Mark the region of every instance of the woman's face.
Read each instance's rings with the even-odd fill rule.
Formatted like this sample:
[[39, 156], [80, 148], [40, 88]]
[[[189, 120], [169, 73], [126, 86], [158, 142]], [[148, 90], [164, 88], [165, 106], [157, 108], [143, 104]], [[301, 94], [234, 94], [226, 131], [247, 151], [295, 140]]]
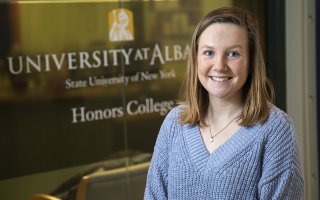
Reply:
[[248, 74], [248, 42], [247, 33], [245, 29], [237, 25], [229, 23], [214, 23], [206, 28], [200, 36], [199, 40], [197, 58], [197, 63], [198, 77], [203, 87], [208, 91], [210, 99], [214, 98], [225, 99], [241, 98], [242, 87], [246, 81]]

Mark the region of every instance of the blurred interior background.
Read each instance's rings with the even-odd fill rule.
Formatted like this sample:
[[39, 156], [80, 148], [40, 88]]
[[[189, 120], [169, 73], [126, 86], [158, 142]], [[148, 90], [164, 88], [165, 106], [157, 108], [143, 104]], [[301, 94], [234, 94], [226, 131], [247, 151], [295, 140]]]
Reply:
[[319, 94], [320, 58], [319, 49], [319, 3], [314, 0], [213, 0], [158, 0], [131, 1], [91, 0], [2, 0], [0, 4], [0, 124], [1, 128], [0, 141], [0, 199], [13, 200], [25, 200], [38, 193], [52, 195], [62, 199], [94, 200], [109, 195], [107, 199], [141, 199], [143, 195], [145, 177], [159, 128], [167, 112], [176, 104], [179, 97], [180, 86], [185, 70], [189, 45], [194, 28], [200, 19], [209, 11], [222, 6], [237, 6], [250, 11], [258, 18], [261, 37], [268, 74], [276, 89], [276, 105], [287, 112], [292, 117], [296, 127], [298, 141], [301, 148], [305, 179], [305, 199], [319, 200], [319, 117], [319, 104], [317, 98]]

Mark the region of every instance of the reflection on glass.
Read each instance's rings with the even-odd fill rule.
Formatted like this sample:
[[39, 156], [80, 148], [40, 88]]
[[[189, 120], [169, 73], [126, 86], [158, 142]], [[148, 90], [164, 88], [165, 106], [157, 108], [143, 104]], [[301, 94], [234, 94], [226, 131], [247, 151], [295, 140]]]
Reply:
[[[149, 161], [159, 128], [166, 114], [174, 107], [179, 96], [180, 86], [184, 73], [189, 50], [189, 43], [196, 24], [205, 13], [217, 7], [238, 4], [237, 1], [213, 1], [209, 0], [193, 1], [109, 1], [25, 1], [21, 0], [9, 3], [0, 3], [1, 14], [0, 21], [1, 28], [0, 87], [0, 118], [2, 122], [1, 155], [4, 163], [10, 163], [10, 165], [1, 165], [0, 179], [4, 179], [80, 165], [105, 162], [109, 160], [128, 158], [124, 166], [133, 164], [131, 158], [141, 155], [149, 155], [140, 162]], [[250, 6], [252, 3], [244, 3], [239, 6]], [[257, 8], [261, 5], [254, 3]]]

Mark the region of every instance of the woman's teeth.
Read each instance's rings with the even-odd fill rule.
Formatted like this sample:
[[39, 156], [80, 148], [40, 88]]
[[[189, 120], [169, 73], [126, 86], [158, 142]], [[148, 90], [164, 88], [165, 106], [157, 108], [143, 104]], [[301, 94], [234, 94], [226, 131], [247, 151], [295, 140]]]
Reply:
[[220, 82], [225, 81], [231, 79], [230, 77], [219, 77], [209, 76], [212, 80]]

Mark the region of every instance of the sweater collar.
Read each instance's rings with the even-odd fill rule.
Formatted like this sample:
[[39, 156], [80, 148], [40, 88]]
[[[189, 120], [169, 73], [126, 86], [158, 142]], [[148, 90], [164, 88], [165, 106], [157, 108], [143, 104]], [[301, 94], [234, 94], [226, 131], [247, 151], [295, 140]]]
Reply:
[[242, 127], [232, 136], [223, 144], [220, 146], [210, 154], [205, 146], [201, 134], [199, 125], [191, 126], [184, 124], [183, 127], [183, 136], [186, 142], [187, 149], [193, 163], [198, 171], [204, 172], [216, 168], [218, 168], [228, 162], [242, 151], [255, 137], [255, 136], [259, 135], [256, 128], [248, 127]]

